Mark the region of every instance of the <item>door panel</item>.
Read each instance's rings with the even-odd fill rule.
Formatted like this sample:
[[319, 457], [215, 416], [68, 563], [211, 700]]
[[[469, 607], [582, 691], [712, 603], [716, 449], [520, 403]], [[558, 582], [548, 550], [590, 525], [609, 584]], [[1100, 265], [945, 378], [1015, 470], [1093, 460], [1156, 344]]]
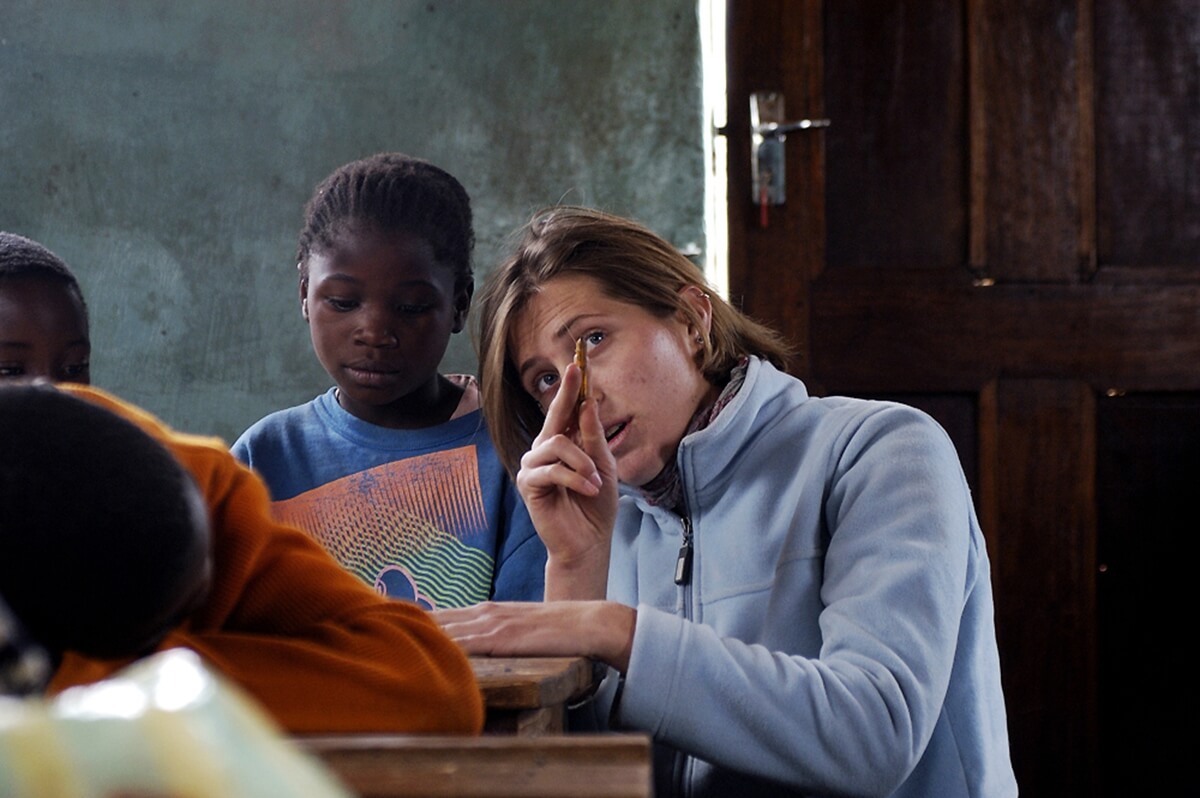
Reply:
[[997, 381], [993, 430], [987, 435], [993, 444], [982, 467], [994, 473], [990, 535], [997, 631], [1009, 720], [1011, 752], [1023, 795], [1095, 795], [1096, 681], [1095, 626], [1095, 501], [1094, 394], [1085, 383], [1069, 380], [1003, 380]]
[[1182, 764], [1192, 762], [1194, 736], [1181, 730], [1192, 728], [1200, 704], [1188, 631], [1195, 627], [1194, 570], [1200, 548], [1200, 516], [1195, 501], [1200, 472], [1200, 393], [1146, 393], [1101, 398], [1097, 406], [1097, 483], [1106, 488], [1098, 494], [1097, 599], [1099, 666], [1099, 725], [1101, 732], [1101, 771], [1106, 795], [1170, 795], [1177, 791]]
[[[1170, 710], [1148, 709], [1140, 685], [1163, 681], [1155, 663], [1183, 664], [1146, 647], [1171, 647], [1170, 632], [1194, 626], [1184, 600], [1166, 601], [1154, 573], [1180, 577], [1196, 552], [1186, 533], [1155, 516], [1153, 531], [1138, 524], [1159, 502], [1156, 483], [1200, 485], [1200, 429], [1180, 410], [1128, 397], [1172, 397], [1194, 411], [1200, 390], [1200, 148], [1192, 131], [1200, 129], [1200, 5], [1132, 0], [730, 0], [729, 17], [730, 290], [735, 304], [784, 331], [800, 353], [793, 369], [817, 393], [893, 397], [926, 409], [950, 431], [971, 480], [993, 563], [997, 618], [1015, 768], [1023, 795], [1130, 795], [1135, 771], [1120, 752], [1147, 756], [1165, 781], [1183, 767], [1174, 751], [1167, 723], [1196, 714], [1196, 691], [1184, 686], [1170, 697]], [[790, 118], [829, 117], [831, 127], [787, 136], [788, 201], [770, 210], [765, 228], [750, 198], [748, 96], [759, 89], [783, 91]], [[1154, 565], [1174, 553], [1173, 571]], [[1145, 607], [1160, 613], [1147, 631]]]
[[1078, 12], [1079, 0], [973, 0], [967, 3], [970, 39], [967, 46], [975, 56], [969, 79], [971, 96], [972, 200], [974, 212], [972, 266], [980, 273], [1001, 281], [1076, 281], [1079, 273], [1081, 204], [1093, 169], [1080, 167], [1083, 154], [1080, 105], [1091, 96], [1085, 87], [1088, 48], [1079, 45], [1087, 39], [1086, 15]]
[[829, 4], [826, 9], [825, 114], [838, 122], [825, 136], [827, 169], [839, 179], [826, 184], [827, 271], [929, 268], [963, 270], [967, 243], [966, 202], [968, 160], [963, 148], [966, 122], [965, 42], [961, 3], [945, 0], [932, 3], [897, 3], [881, 9], [876, 1], [857, 0]]
[[[1148, 3], [1137, 0], [1097, 0], [1095, 20], [1097, 51], [1111, 56], [1096, 60], [1097, 117], [1096, 142], [1100, 266], [1127, 266], [1140, 271], [1172, 265], [1196, 280], [1200, 257], [1200, 138], [1200, 109], [1196, 51], [1200, 38], [1200, 5], [1190, 0]], [[1172, 124], [1160, 124], [1164, 118], [1174, 120]]]

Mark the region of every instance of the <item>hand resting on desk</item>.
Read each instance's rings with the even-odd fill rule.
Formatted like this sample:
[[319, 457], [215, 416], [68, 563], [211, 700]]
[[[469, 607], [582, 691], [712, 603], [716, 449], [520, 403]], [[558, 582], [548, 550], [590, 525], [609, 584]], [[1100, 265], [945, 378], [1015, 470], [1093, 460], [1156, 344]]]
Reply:
[[525, 602], [487, 602], [463, 608], [446, 609], [433, 612], [433, 617], [448, 635], [470, 654], [493, 656], [583, 656], [602, 661], [622, 672], [628, 667], [637, 612], [634, 608], [608, 601], [550, 601], [545, 603]]

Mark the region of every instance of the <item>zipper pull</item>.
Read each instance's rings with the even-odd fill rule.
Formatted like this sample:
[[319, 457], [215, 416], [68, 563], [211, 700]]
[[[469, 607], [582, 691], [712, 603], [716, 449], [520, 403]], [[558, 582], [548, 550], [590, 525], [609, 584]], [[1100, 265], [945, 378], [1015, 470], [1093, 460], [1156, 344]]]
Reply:
[[693, 551], [692, 538], [692, 528], [689, 516], [683, 516], [681, 520], [683, 525], [683, 542], [679, 551], [675, 568], [674, 581], [677, 585], [685, 585], [690, 581]]
[[689, 539], [681, 547], [678, 554], [675, 570], [674, 580], [677, 585], [686, 585], [690, 579], [692, 558], [692, 545]]

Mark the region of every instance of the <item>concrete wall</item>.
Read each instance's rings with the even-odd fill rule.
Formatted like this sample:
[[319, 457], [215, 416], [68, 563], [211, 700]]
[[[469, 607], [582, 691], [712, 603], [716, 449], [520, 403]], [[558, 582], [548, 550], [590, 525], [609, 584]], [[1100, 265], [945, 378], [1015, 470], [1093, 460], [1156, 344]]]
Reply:
[[[189, 430], [232, 438], [270, 410], [302, 402], [330, 385], [312, 352], [298, 305], [294, 253], [302, 206], [316, 182], [343, 162], [380, 150], [399, 150], [429, 159], [456, 174], [473, 197], [477, 223], [477, 283], [503, 252], [506, 236], [539, 206], [564, 200], [638, 217], [678, 245], [703, 245], [703, 154], [699, 42], [694, 0], [380, 0], [376, 2], [213, 0], [197, 3], [139, 0], [0, 0], [0, 227], [46, 243], [76, 269], [93, 312], [93, 381]], [[472, 343], [466, 333], [453, 339], [445, 370], [475, 371]]]

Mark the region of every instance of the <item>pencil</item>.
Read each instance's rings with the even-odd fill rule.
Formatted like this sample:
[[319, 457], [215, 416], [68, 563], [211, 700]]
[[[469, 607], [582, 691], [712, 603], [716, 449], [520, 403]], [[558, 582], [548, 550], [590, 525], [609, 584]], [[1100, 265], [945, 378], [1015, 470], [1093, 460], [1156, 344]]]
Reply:
[[588, 380], [588, 372], [587, 357], [585, 339], [581, 337], [576, 342], [574, 359], [574, 363], [581, 369], [582, 377], [578, 398], [578, 403], [582, 403], [587, 398], [589, 393]]

